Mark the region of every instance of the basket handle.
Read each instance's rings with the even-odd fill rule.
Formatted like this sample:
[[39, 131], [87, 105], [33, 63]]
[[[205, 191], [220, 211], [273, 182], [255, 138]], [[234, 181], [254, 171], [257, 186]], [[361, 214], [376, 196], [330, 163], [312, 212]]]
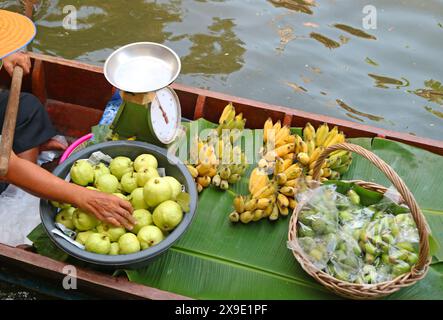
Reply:
[[424, 271], [429, 261], [429, 234], [426, 221], [414, 197], [403, 181], [393, 169], [384, 161], [376, 155], [360, 146], [348, 143], [341, 143], [330, 146], [324, 150], [317, 160], [313, 170], [313, 179], [319, 182], [320, 176], [320, 170], [324, 162], [331, 153], [338, 150], [345, 150], [356, 153], [367, 159], [383, 172], [396, 188], [411, 211], [411, 213], [417, 226], [420, 238], [419, 245], [419, 258], [417, 263], [411, 271], [412, 272], [420, 273]]

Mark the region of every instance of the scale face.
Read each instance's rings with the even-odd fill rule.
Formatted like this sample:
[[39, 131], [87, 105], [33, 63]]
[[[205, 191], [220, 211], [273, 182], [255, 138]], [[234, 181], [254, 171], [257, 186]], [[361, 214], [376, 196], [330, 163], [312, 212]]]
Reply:
[[155, 92], [156, 96], [152, 102], [150, 108], [150, 119], [153, 133], [161, 143], [167, 145], [174, 141], [178, 133], [181, 119], [181, 108], [179, 100], [175, 92], [172, 88], [167, 87]]

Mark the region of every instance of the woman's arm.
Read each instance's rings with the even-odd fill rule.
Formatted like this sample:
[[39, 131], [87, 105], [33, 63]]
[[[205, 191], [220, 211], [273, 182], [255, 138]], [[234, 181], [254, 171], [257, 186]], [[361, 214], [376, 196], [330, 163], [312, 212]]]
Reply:
[[64, 203], [68, 203], [87, 212], [94, 214], [100, 220], [116, 226], [123, 226], [130, 230], [136, 222], [132, 216], [132, 207], [130, 203], [112, 195], [87, 189], [65, 181], [36, 165], [28, 161], [21, 159], [12, 153], [9, 165], [8, 173], [4, 179], [9, 182], [34, 194], [39, 197]]

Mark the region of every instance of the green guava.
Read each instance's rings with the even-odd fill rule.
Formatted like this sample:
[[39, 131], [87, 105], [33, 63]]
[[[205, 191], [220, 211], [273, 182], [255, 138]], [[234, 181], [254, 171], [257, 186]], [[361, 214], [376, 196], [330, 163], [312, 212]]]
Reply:
[[137, 236], [132, 233], [126, 233], [120, 237], [118, 242], [120, 250], [119, 251], [120, 254], [128, 254], [135, 253], [140, 251], [140, 244], [138, 238], [137, 240]]
[[140, 229], [138, 233], [137, 237], [140, 243], [141, 247], [142, 250], [146, 249], [155, 245], [162, 241], [164, 238], [164, 236], [162, 232], [157, 226], [149, 225]]
[[133, 164], [130, 158], [121, 156], [114, 158], [111, 162], [109, 168], [112, 174], [117, 177], [118, 181], [122, 178], [124, 174], [131, 172], [133, 172], [134, 168], [133, 169]]
[[132, 192], [128, 198], [132, 205], [134, 210], [141, 209], [147, 209], [148, 207], [147, 203], [145, 201], [144, 197], [144, 193], [143, 188], [137, 188]]
[[124, 192], [129, 193], [130, 193], [138, 187], [136, 176], [137, 175], [132, 172], [124, 174], [121, 180], [121, 187]]
[[147, 210], [143, 209], [134, 210], [134, 211], [132, 215], [136, 221], [136, 225], [134, 227], [131, 231], [132, 232], [136, 234], [137, 234], [142, 227], [149, 225], [151, 225], [153, 222], [151, 213]]
[[155, 207], [159, 204], [172, 198], [172, 189], [169, 182], [163, 178], [160, 177], [149, 180], [144, 187], [144, 195], [145, 201], [151, 208]]
[[136, 172], [138, 172], [149, 167], [156, 169], [158, 168], [158, 162], [156, 158], [152, 155], [148, 154], [142, 154], [135, 159], [134, 164], [134, 168]]
[[108, 254], [111, 248], [111, 243], [109, 237], [100, 233], [92, 233], [87, 239], [85, 243], [85, 250], [91, 252], [99, 254], [104, 254], [102, 255]]
[[71, 229], [73, 230], [75, 227], [72, 218], [73, 218], [73, 214], [76, 208], [70, 207], [62, 210], [56, 215], [55, 220], [58, 224], [59, 223], [63, 224], [66, 228]]
[[119, 183], [118, 178], [111, 174], [104, 174], [100, 176], [99, 176], [96, 182], [96, 187], [101, 191], [107, 193], [117, 193], [118, 191]]
[[89, 184], [94, 182], [94, 170], [92, 165], [86, 160], [77, 160], [71, 168], [70, 173], [71, 179], [75, 184], [83, 186], [87, 186]]
[[183, 213], [180, 205], [175, 202], [171, 200], [166, 200], [168, 201], [163, 202], [154, 210], [153, 217], [154, 224], [162, 230], [164, 231], [168, 231], [172, 230], [182, 221], [183, 217]]
[[135, 174], [137, 182], [137, 185], [140, 187], [144, 187], [149, 180], [153, 178], [159, 177], [159, 174], [156, 168], [150, 167], [146, 168], [145, 168]]

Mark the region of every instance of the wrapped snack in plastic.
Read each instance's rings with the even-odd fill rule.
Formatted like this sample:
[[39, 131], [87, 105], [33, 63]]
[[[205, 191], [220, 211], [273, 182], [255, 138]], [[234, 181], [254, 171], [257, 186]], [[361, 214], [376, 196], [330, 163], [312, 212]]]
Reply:
[[[297, 194], [297, 199], [301, 207], [298, 218], [298, 239], [288, 244], [289, 249], [298, 246], [303, 250], [316, 267], [339, 279], [344, 281], [365, 284], [374, 284], [390, 280], [411, 270], [418, 260], [418, 248], [419, 236], [417, 228], [408, 208], [400, 203], [401, 197], [395, 192], [391, 190], [376, 203], [377, 196], [368, 198], [362, 201], [357, 188], [346, 189], [346, 194], [339, 193], [335, 185], [322, 185], [305, 183], [304, 192]], [[366, 207], [361, 203], [373, 202]]]

